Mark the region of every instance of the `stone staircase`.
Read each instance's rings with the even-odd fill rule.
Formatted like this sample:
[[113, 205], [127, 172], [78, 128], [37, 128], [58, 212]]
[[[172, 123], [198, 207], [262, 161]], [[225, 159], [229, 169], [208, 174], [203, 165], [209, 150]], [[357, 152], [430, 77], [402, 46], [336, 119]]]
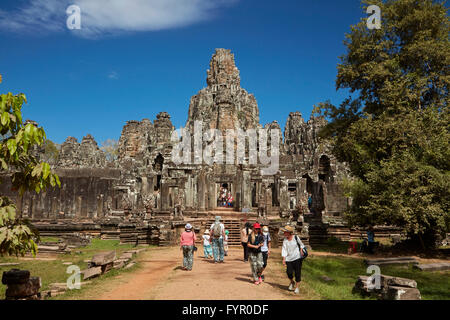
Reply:
[[[244, 217], [238, 215], [239, 213], [233, 211], [233, 208], [217, 208], [210, 213], [214, 216], [221, 216], [222, 218], [221, 222], [225, 225], [225, 229], [229, 231], [228, 240], [228, 246], [241, 246], [240, 232], [244, 225]], [[206, 225], [208, 229], [214, 222], [214, 218], [209, 218]], [[249, 217], [248, 221], [253, 224], [257, 220]], [[236, 218], [232, 217], [232, 213], [236, 213]]]

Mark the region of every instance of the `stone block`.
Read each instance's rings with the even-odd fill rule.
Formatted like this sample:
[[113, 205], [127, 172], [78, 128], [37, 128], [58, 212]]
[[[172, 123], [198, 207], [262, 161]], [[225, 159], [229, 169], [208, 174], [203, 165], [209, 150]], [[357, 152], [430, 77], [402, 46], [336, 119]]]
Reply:
[[450, 262], [444, 262], [442, 263], [423, 264], [421, 264], [414, 266], [416, 268], [422, 271], [443, 271], [450, 270]]
[[101, 266], [102, 274], [104, 274], [108, 272], [113, 268], [114, 262], [112, 262]]
[[5, 271], [2, 276], [2, 284], [6, 285], [13, 284], [22, 284], [27, 283], [30, 278], [30, 272], [27, 270], [12, 269], [9, 271]]
[[417, 288], [417, 282], [414, 280], [403, 278], [381, 275], [381, 286], [384, 287], [392, 286], [401, 287]]
[[83, 280], [85, 280], [93, 278], [98, 276], [102, 274], [102, 270], [101, 266], [97, 267], [93, 267], [82, 271], [81, 272], [83, 275]]
[[92, 265], [97, 266], [102, 266], [113, 262], [116, 258], [116, 253], [115, 251], [111, 251], [109, 252], [101, 253], [94, 255], [91, 261]]
[[401, 287], [395, 286], [390, 286], [383, 290], [382, 299], [385, 300], [421, 300], [421, 298], [420, 291], [416, 288]]
[[18, 298], [16, 299], [30, 297], [38, 294], [41, 287], [41, 279], [38, 277], [30, 277], [26, 283], [22, 283], [8, 284], [8, 286], [5, 293], [5, 296], [9, 298]]
[[133, 253], [131, 252], [125, 252], [121, 254], [120, 259], [132, 259], [133, 257]]

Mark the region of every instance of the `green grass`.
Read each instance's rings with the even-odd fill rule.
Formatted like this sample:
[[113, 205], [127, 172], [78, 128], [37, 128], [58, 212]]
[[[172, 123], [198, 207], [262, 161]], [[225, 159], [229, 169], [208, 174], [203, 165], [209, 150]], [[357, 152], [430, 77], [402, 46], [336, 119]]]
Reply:
[[[361, 259], [341, 257], [315, 257], [311, 256], [304, 262], [302, 271], [303, 281], [324, 299], [335, 300], [335, 299], [346, 300], [365, 299], [359, 295], [352, 293], [352, 289], [356, 280], [359, 275], [368, 275], [366, 272], [366, 266]], [[429, 272], [417, 270], [411, 266], [381, 266], [381, 273], [386, 275], [407, 278], [416, 280], [419, 289], [424, 300], [450, 300], [450, 272]], [[328, 276], [336, 281], [328, 283], [319, 278], [322, 276]]]
[[[55, 256], [56, 260], [47, 261], [43, 260], [26, 260], [14, 257], [0, 257], [0, 263], [20, 263], [16, 266], [0, 266], [0, 274], [13, 268], [25, 270], [29, 270], [32, 276], [41, 277], [42, 285], [41, 291], [48, 290], [51, 283], [65, 283], [70, 274], [66, 273], [68, 266], [63, 264], [63, 262], [71, 262], [82, 270], [87, 268], [87, 263], [83, 260], [89, 260], [95, 254], [104, 251], [110, 251], [115, 250], [118, 256], [123, 252], [135, 248], [132, 244], [120, 244], [118, 240], [108, 240], [92, 239], [91, 244], [85, 247], [74, 249], [68, 254], [62, 254]], [[93, 280], [93, 284], [125, 271], [123, 270], [113, 270], [97, 279]], [[0, 284], [0, 299], [4, 298], [6, 286]], [[77, 293], [68, 291], [67, 295], [76, 295]], [[126, 270], [126, 271], [135, 269], [135, 267]], [[84, 290], [71, 290], [80, 292]], [[144, 246], [138, 246], [138, 248]]]
[[40, 240], [40, 242], [46, 242], [50, 243], [55, 242], [55, 243], [59, 242], [60, 239], [56, 237], [41, 237]]

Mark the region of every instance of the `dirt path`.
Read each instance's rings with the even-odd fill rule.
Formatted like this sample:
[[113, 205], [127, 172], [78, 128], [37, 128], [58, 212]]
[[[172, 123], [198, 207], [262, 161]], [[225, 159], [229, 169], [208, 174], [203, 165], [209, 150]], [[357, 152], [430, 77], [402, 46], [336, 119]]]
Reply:
[[[202, 247], [195, 255], [193, 272], [184, 271], [180, 268], [182, 257], [179, 248], [152, 249], [144, 254], [139, 259], [142, 265], [137, 271], [117, 277], [107, 285], [102, 293], [92, 298], [103, 300], [141, 300], [145, 299], [170, 300], [197, 300], [201, 299], [210, 300], [240, 300], [303, 299], [302, 294], [296, 295], [286, 290], [288, 282], [278, 263], [274, 261], [270, 263], [266, 271], [266, 282], [258, 286], [252, 284], [249, 264], [242, 261], [242, 253], [239, 248], [231, 249], [228, 256], [223, 264], [214, 264], [212, 260], [203, 259]], [[273, 254], [280, 254], [276, 250]]]

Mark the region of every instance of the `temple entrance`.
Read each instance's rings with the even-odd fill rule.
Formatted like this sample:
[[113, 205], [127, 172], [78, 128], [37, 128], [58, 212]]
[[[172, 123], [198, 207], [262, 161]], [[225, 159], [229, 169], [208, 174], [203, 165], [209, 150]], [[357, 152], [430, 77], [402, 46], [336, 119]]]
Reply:
[[218, 182], [220, 183], [216, 183], [217, 205], [217, 207], [227, 207], [232, 208], [234, 205], [234, 198], [233, 191], [234, 191], [231, 183], [227, 182]]
[[324, 155], [320, 158], [319, 163], [319, 180], [321, 180], [325, 182], [330, 182], [332, 178], [332, 176], [330, 160], [327, 156]]

